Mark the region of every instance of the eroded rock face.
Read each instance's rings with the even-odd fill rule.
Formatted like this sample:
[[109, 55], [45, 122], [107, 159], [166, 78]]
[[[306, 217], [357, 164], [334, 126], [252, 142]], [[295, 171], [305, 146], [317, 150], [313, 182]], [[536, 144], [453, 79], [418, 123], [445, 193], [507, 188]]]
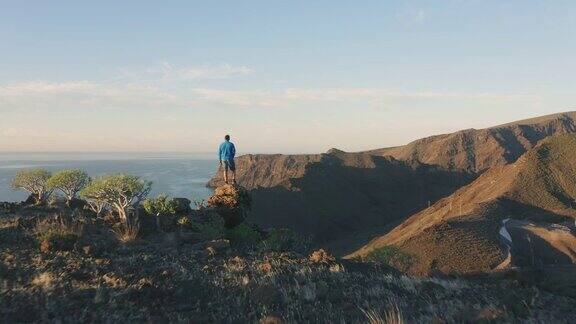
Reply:
[[226, 184], [215, 189], [214, 194], [209, 198], [207, 202], [210, 207], [218, 207], [239, 208], [243, 208], [250, 209], [251, 201], [250, 195], [246, 189], [238, 185], [234, 185]]
[[250, 209], [251, 205], [251, 199], [250, 195], [246, 189], [238, 185], [232, 185], [229, 184], [216, 188], [214, 193], [207, 201], [208, 208], [212, 208], [224, 219], [226, 228], [231, 228], [235, 227], [244, 221], [247, 213]]

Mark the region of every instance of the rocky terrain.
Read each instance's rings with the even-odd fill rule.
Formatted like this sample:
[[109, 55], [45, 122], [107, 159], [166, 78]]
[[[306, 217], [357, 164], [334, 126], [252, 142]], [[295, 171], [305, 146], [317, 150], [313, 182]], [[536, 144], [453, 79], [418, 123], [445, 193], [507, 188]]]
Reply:
[[[576, 112], [567, 112], [479, 130], [466, 130], [450, 134], [435, 136], [415, 141], [404, 146], [354, 153], [347, 153], [333, 148], [325, 154], [305, 155], [247, 155], [237, 158], [238, 182], [251, 191], [254, 200], [250, 218], [256, 223], [264, 227], [287, 227], [312, 238], [315, 242], [331, 248], [339, 255], [350, 254], [374, 237], [389, 231], [410, 216], [423, 210], [471, 182], [492, 167], [501, 167], [513, 162], [544, 139], [556, 135], [576, 132]], [[208, 185], [216, 188], [222, 182], [218, 174]]]
[[142, 215], [142, 229], [137, 238], [128, 242], [114, 231], [113, 222], [109, 217], [99, 218], [86, 211], [73, 212], [64, 206], [42, 207], [25, 204], [3, 204], [0, 217], [0, 321], [7, 323], [30, 322], [54, 322], [67, 323], [90, 322], [297, 323], [345, 323], [360, 322], [383, 323], [426, 322], [449, 323], [476, 322], [517, 322], [522, 321], [568, 323], [576, 321], [574, 311], [576, 300], [566, 293], [539, 288], [532, 276], [514, 272], [465, 278], [444, 277], [416, 278], [404, 275], [376, 259], [369, 262], [342, 260], [323, 250], [317, 250], [301, 237], [284, 230], [261, 230], [246, 223], [243, 218], [250, 203], [249, 196], [240, 188], [228, 186], [218, 189], [207, 205], [196, 211], [183, 209], [173, 217], [157, 222], [146, 219], [153, 215]]
[[[574, 222], [576, 215], [576, 113], [565, 113], [479, 130], [470, 130], [419, 140], [405, 146], [350, 154], [336, 149], [317, 155], [248, 155], [237, 159], [239, 185], [222, 185], [219, 178], [212, 179], [213, 196], [191, 208], [189, 199], [160, 196], [144, 199], [150, 192], [151, 182], [126, 174], [113, 174], [92, 179], [83, 170], [62, 170], [53, 175], [43, 169], [31, 169], [17, 174], [11, 186], [32, 192], [28, 200], [21, 203], [0, 203], [0, 322], [53, 322], [334, 323], [438, 323], [499, 322], [576, 323], [576, 240]], [[53, 194], [56, 189], [66, 193], [66, 188], [77, 188], [66, 197]]]
[[497, 267], [506, 257], [507, 251], [502, 243], [499, 231], [505, 218], [515, 220], [506, 225], [516, 244], [512, 251], [515, 266], [540, 265], [574, 264], [576, 253], [576, 240], [574, 222], [576, 215], [573, 197], [576, 197], [576, 134], [566, 134], [548, 138], [519, 158], [515, 163], [495, 167], [486, 172], [475, 181], [413, 216], [388, 233], [375, 239], [349, 257], [365, 256], [380, 248], [393, 246], [412, 256], [414, 261], [406, 270], [420, 274], [438, 270], [445, 272], [463, 272], [488, 271]]

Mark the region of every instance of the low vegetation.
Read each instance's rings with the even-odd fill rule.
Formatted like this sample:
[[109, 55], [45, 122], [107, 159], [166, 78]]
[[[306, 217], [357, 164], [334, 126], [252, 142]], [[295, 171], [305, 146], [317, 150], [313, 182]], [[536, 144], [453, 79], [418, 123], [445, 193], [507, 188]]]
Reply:
[[[155, 218], [156, 228], [162, 231], [167, 230], [170, 225], [173, 221], [173, 218], [176, 214], [178, 205], [174, 199], [165, 194], [161, 194], [154, 198], [145, 199], [142, 205], [147, 214]], [[178, 224], [185, 227], [188, 218], [182, 218], [177, 220]]]
[[241, 245], [251, 245], [256, 244], [262, 240], [262, 234], [255, 228], [244, 223], [230, 229], [226, 229], [225, 233], [225, 237], [233, 243]]
[[140, 231], [140, 220], [136, 217], [131, 218], [127, 218], [126, 221], [119, 223], [114, 229], [116, 236], [120, 242], [124, 243], [128, 243], [133, 242], [138, 238]]
[[[404, 276], [384, 265], [341, 260], [324, 251], [301, 253], [289, 250], [279, 252], [259, 249], [261, 242], [239, 245], [223, 240], [187, 240], [184, 235], [168, 244], [165, 239], [174, 233], [164, 233], [128, 244], [107, 244], [109, 232], [101, 221], [95, 220], [85, 227], [82, 234], [65, 248], [42, 251], [38, 249], [32, 225], [3, 217], [0, 221], [0, 297], [0, 318], [7, 323], [34, 322], [184, 322], [219, 323], [226, 322], [249, 323], [427, 323], [514, 322], [574, 322], [576, 318], [573, 310], [576, 304], [574, 299], [539, 289], [516, 280], [485, 279], [481, 280], [439, 279], [421, 279]], [[271, 234], [263, 233], [262, 241]]]
[[374, 250], [365, 256], [363, 260], [382, 263], [388, 265], [393, 266], [399, 269], [407, 269], [412, 265], [414, 261], [414, 257], [408, 253], [404, 252], [400, 248], [393, 246], [387, 246]]
[[172, 215], [176, 214], [177, 205], [175, 201], [166, 194], [161, 194], [154, 198], [150, 198], [143, 201], [143, 207], [148, 214], [157, 216], [159, 217], [165, 215]]
[[[102, 205], [97, 217], [89, 210], [68, 211], [54, 215], [56, 209], [33, 207], [34, 213], [21, 215], [28, 205], [17, 204], [0, 212], [0, 319], [6, 323], [32, 322], [189, 322], [338, 323], [342, 322], [397, 323], [427, 322], [448, 323], [473, 322], [541, 322], [576, 321], [573, 310], [576, 305], [574, 298], [541, 289], [523, 281], [489, 277], [469, 280], [407, 277], [388, 265], [400, 264], [408, 266], [413, 258], [394, 246], [374, 251], [365, 260], [340, 260], [324, 249], [314, 250], [310, 239], [304, 238], [289, 230], [279, 229], [264, 230], [248, 222], [245, 216], [251, 201], [248, 192], [237, 186], [220, 187], [210, 199], [196, 210], [177, 208], [177, 200], [164, 195], [144, 200], [150, 190], [151, 183], [130, 175], [110, 175], [93, 180], [80, 193], [80, 197]], [[145, 224], [151, 219], [170, 219], [173, 225], [150, 230]]]
[[84, 226], [82, 222], [73, 218], [72, 216], [57, 215], [56, 217], [42, 219], [37, 221], [33, 230], [39, 244], [40, 250], [44, 252], [51, 251], [67, 251], [72, 250], [75, 244], [83, 234]]

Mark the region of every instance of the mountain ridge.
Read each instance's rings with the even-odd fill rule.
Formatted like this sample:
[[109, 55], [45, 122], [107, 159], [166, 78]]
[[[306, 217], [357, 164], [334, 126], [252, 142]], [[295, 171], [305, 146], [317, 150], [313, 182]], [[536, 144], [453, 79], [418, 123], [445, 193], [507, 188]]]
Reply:
[[[338, 242], [350, 241], [361, 246], [369, 241], [371, 234], [364, 234], [376, 227], [387, 228], [391, 225], [417, 213], [473, 181], [491, 168], [497, 166], [502, 167], [513, 162], [544, 139], [554, 135], [576, 133], [576, 112], [566, 112], [501, 125], [479, 130], [463, 130], [456, 133], [432, 136], [398, 147], [351, 153], [333, 148], [326, 153], [291, 155], [276, 154], [272, 155], [258, 154], [245, 155], [237, 158], [237, 181], [253, 192], [255, 206], [250, 216], [260, 225], [274, 227], [288, 227], [302, 234], [309, 235], [329, 247]], [[222, 183], [221, 175], [217, 174], [207, 185], [215, 188]], [[355, 240], [349, 239], [356, 235], [362, 238]], [[354, 252], [352, 248], [341, 253]]]
[[[493, 167], [473, 182], [457, 190], [451, 195], [440, 200], [430, 207], [412, 216], [391, 231], [374, 239], [366, 245], [347, 257], [365, 256], [378, 249], [388, 246], [394, 246], [413, 254], [420, 260], [412, 271], [423, 274], [437, 268], [449, 271], [472, 271], [489, 270], [501, 262], [505, 254], [497, 233], [503, 219], [509, 218], [539, 222], [557, 223], [568, 217], [576, 219], [576, 213], [571, 197], [576, 197], [576, 134], [564, 134], [547, 139], [525, 154], [513, 164]], [[464, 238], [459, 241], [449, 241], [446, 237], [456, 237]], [[459, 229], [467, 226], [468, 233], [457, 233]], [[454, 259], [462, 259], [461, 265]]]

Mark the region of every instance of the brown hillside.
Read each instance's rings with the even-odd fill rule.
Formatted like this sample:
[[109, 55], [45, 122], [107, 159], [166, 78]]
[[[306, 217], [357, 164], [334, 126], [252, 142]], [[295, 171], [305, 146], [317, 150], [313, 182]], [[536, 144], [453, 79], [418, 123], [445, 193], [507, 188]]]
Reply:
[[[377, 234], [389, 230], [399, 222], [474, 180], [479, 174], [493, 166], [502, 166], [516, 159], [543, 139], [551, 135], [576, 132], [576, 112], [571, 112], [518, 122], [482, 130], [470, 130], [427, 138], [400, 147], [355, 153], [347, 153], [334, 148], [325, 154], [301, 155], [247, 155], [237, 158], [238, 182], [251, 191], [254, 197], [253, 210], [250, 216], [254, 221], [263, 226], [291, 228], [302, 234], [311, 235], [318, 243], [343, 246], [342, 251], [352, 252]], [[209, 186], [216, 187], [222, 182], [219, 174], [209, 182]]]
[[414, 160], [427, 164], [437, 165], [449, 169], [465, 170], [473, 172], [482, 172], [496, 165], [503, 165], [513, 162], [519, 157], [542, 140], [553, 135], [576, 132], [576, 112], [566, 112], [507, 124], [491, 128], [477, 130], [473, 129], [465, 130], [450, 134], [434, 136], [418, 140], [403, 146], [370, 151], [370, 154], [387, 155], [403, 161]]
[[[416, 163], [410, 165], [389, 157], [382, 157], [365, 154], [336, 152], [329, 154], [302, 156], [250, 156], [241, 160], [237, 168], [243, 170], [238, 183], [250, 187], [253, 199], [252, 210], [249, 216], [251, 220], [264, 227], [284, 227], [293, 229], [302, 234], [311, 236], [316, 242], [326, 245], [349, 239], [351, 235], [371, 228], [385, 226], [426, 207], [429, 200], [433, 202], [449, 194], [472, 179], [472, 175], [464, 173], [444, 171], [437, 168]], [[269, 173], [274, 173], [256, 185], [254, 179]]]
[[509, 218], [551, 222], [557, 222], [566, 217], [576, 217], [573, 201], [576, 196], [576, 135], [568, 134], [550, 138], [524, 155], [515, 163], [505, 166], [496, 166], [485, 173], [472, 183], [458, 190], [452, 195], [441, 200], [432, 206], [411, 217], [391, 232], [374, 240], [350, 256], [365, 256], [376, 250], [386, 246], [394, 246], [414, 256], [416, 260], [410, 270], [417, 273], [424, 274], [434, 270], [464, 272], [490, 270], [500, 263], [506, 255], [499, 242], [498, 231], [504, 218]]

